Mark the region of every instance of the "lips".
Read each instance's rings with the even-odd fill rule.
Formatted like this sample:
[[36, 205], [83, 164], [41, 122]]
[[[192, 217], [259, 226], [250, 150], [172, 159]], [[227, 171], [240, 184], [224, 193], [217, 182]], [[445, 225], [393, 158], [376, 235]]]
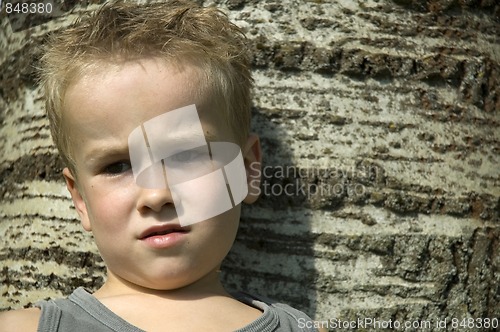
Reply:
[[181, 227], [180, 225], [174, 224], [169, 224], [167, 225], [160, 225], [151, 227], [142, 232], [139, 236], [139, 239], [146, 239], [151, 237], [165, 235], [173, 233], [185, 233], [189, 232], [190, 228], [188, 227]]

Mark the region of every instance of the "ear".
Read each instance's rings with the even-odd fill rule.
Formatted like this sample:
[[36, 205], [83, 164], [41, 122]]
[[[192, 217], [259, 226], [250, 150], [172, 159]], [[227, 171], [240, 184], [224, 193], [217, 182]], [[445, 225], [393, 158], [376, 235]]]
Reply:
[[255, 202], [258, 198], [261, 192], [260, 186], [261, 180], [261, 172], [262, 154], [259, 137], [255, 134], [250, 134], [244, 147], [242, 151], [246, 170], [248, 189], [248, 193], [246, 197], [243, 201], [244, 203], [251, 204]]
[[63, 168], [63, 175], [65, 179], [67, 188], [70, 193], [75, 207], [80, 217], [83, 228], [87, 231], [91, 231], [91, 225], [85, 201], [82, 196], [76, 182], [75, 177], [72, 173], [68, 168]]

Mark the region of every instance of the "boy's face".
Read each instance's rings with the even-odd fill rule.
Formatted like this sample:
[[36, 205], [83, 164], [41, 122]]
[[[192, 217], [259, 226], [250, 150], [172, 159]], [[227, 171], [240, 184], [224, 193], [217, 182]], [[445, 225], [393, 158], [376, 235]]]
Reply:
[[[76, 164], [76, 178], [67, 168], [63, 172], [84, 228], [92, 232], [110, 274], [139, 286], [156, 289], [174, 289], [188, 285], [216, 271], [232, 245], [237, 231], [240, 212], [239, 205], [213, 218], [182, 228], [173, 203], [172, 194], [169, 189], [148, 189], [140, 186], [135, 182], [130, 163], [128, 140], [131, 132], [148, 120], [185, 106], [195, 104], [198, 110], [199, 117], [206, 139], [234, 143], [234, 136], [223, 117], [222, 113], [211, 108], [210, 97], [199, 94], [198, 73], [194, 67], [169, 65], [159, 60], [145, 59], [118, 65], [104, 64], [71, 85], [65, 96], [64, 123], [72, 144], [73, 157]], [[246, 145], [242, 147], [248, 178], [256, 181], [255, 166], [250, 167], [250, 163], [260, 161], [260, 149], [258, 139], [251, 135]], [[251, 203], [257, 198], [257, 182], [250, 186], [246, 202]]]

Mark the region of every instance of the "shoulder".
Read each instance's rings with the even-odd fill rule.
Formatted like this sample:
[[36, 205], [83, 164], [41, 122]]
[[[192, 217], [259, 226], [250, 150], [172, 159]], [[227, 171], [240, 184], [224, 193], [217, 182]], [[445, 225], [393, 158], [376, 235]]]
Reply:
[[[238, 293], [239, 298], [249, 304], [257, 306], [261, 309], [265, 309], [266, 305], [275, 314], [279, 321], [280, 329], [275, 331], [318, 331], [322, 332], [326, 330], [317, 327], [318, 325], [305, 313], [288, 305], [263, 296], [245, 293]], [[265, 304], [265, 306], [259, 305], [259, 302]]]
[[27, 309], [23, 309], [4, 312], [0, 312], [0, 332], [25, 331], [27, 332], [32, 331], [36, 332], [37, 331], [39, 319], [42, 311], [38, 308], [29, 308]]
[[292, 327], [294, 331], [308, 331], [329, 332], [325, 328], [321, 327], [320, 324], [309, 317], [307, 314], [288, 305], [280, 303], [275, 303], [271, 305], [278, 308], [288, 315], [296, 323]]
[[286, 304], [274, 302], [269, 304], [282, 313], [278, 315], [282, 318], [287, 316], [290, 321], [294, 323], [290, 327], [291, 331], [317, 331], [322, 332], [327, 331], [322, 328], [312, 319], [305, 313]]

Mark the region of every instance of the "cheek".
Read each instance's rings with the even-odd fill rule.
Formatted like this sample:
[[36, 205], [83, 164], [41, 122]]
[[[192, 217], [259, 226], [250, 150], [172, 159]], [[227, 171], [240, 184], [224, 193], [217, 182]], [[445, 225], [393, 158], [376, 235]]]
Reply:
[[240, 213], [240, 206], [236, 206], [236, 207], [226, 212], [208, 220], [199, 223], [197, 227], [203, 228], [208, 242], [218, 251], [223, 250], [225, 255], [232, 246], [238, 230]]
[[87, 191], [89, 199], [87, 201], [90, 221], [92, 225], [93, 232], [101, 230], [113, 230], [115, 235], [117, 231], [126, 229], [122, 226], [126, 225], [131, 213], [136, 208], [134, 196], [135, 196], [131, 186], [121, 186], [112, 184], [107, 186], [102, 186], [92, 185]]

